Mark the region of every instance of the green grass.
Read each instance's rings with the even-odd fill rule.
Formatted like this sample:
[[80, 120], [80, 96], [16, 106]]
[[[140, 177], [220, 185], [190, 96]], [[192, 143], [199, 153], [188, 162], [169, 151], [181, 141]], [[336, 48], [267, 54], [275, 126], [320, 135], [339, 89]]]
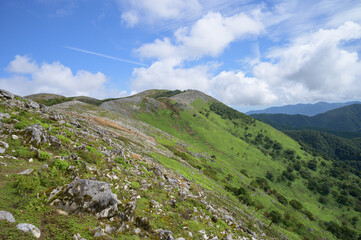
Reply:
[[[303, 209], [310, 212], [316, 217], [316, 221], [309, 221], [303, 212], [295, 210], [291, 205], [284, 206], [277, 201], [275, 195], [269, 195], [261, 193], [256, 202], [265, 206], [264, 212], [274, 209], [282, 209], [282, 214], [289, 212], [292, 218], [296, 219], [295, 223], [288, 226], [289, 223], [280, 223], [283, 228], [290, 229], [287, 234], [294, 236], [303, 235], [313, 238], [318, 235], [333, 238], [329, 232], [324, 232], [322, 226], [324, 221], [348, 222], [348, 215], [356, 217], [358, 213], [351, 208], [340, 207], [331, 196], [327, 196], [329, 202], [326, 206], [318, 202], [320, 195], [309, 190], [305, 185], [305, 180], [293, 169], [294, 180], [282, 179], [281, 172], [287, 172], [287, 167], [296, 161], [301, 162], [301, 169], [307, 169], [307, 165], [302, 165], [315, 158], [303, 150], [298, 143], [284, 134], [263, 123], [256, 121], [247, 121], [240, 119], [229, 119], [210, 111], [208, 105], [200, 101], [196, 101], [193, 105], [195, 111], [187, 110], [177, 112], [177, 116], [169, 109], [162, 109], [155, 113], [142, 113], [138, 115], [139, 119], [172, 135], [189, 144], [188, 150], [192, 152], [206, 152], [210, 156], [215, 156], [214, 161], [208, 160], [200, 161], [202, 173], [189, 168], [177, 160], [155, 154], [151, 155], [164, 165], [178, 172], [207, 189], [214, 189], [216, 185], [230, 186], [237, 188], [241, 186], [249, 186], [252, 179], [259, 177], [265, 178], [267, 172], [271, 172], [275, 177], [274, 182], [268, 181], [271, 188], [276, 190], [289, 201], [295, 199], [303, 205]], [[177, 155], [176, 140], [170, 141], [158, 136], [157, 141], [175, 154], [191, 164], [186, 156]], [[331, 166], [331, 162], [323, 160], [319, 156], [316, 160], [319, 166], [322, 160], [326, 165], [316, 171], [310, 171], [312, 177], [326, 176], [331, 181], [337, 181], [327, 176], [325, 171]], [[281, 150], [275, 150], [276, 146], [267, 149], [265, 143], [265, 136], [272, 141], [272, 145], [276, 142], [281, 146]], [[315, 229], [313, 234], [306, 230], [300, 230], [297, 225]], [[225, 178], [230, 174], [232, 177], [231, 182]], [[241, 173], [246, 168], [248, 177]], [[258, 134], [261, 138], [261, 143], [257, 138]], [[334, 186], [332, 190], [339, 191]], [[206, 178], [203, 173], [211, 177]], [[360, 228], [360, 223], [355, 226]], [[351, 179], [356, 176], [351, 175]]]

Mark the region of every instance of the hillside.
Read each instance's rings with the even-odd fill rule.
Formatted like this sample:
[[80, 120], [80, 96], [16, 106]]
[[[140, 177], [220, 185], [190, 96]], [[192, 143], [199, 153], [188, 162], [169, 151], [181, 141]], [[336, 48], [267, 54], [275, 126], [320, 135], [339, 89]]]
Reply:
[[348, 106], [332, 110], [325, 113], [321, 114], [311, 117], [300, 115], [271, 114], [252, 114], [251, 116], [259, 120], [271, 125], [276, 128], [280, 130], [305, 129], [314, 129], [327, 132], [332, 133], [336, 135], [348, 137], [349, 136], [353, 137], [361, 135], [361, 104], [354, 104]]
[[[304, 129], [302, 130], [290, 130], [284, 131], [287, 135], [300, 142], [304, 147], [309, 149], [309, 152], [314, 152], [315, 154], [319, 154], [328, 159], [334, 159], [340, 161], [344, 164], [352, 167], [360, 171], [354, 173], [361, 177], [361, 154], [360, 139], [348, 139], [336, 136], [328, 133], [311, 130]], [[352, 169], [347, 170], [352, 172]]]
[[67, 239], [78, 235], [87, 239], [99, 237], [117, 239], [326, 239], [358, 239], [361, 223], [357, 220], [361, 210], [360, 178], [335, 164], [333, 160], [326, 160], [308, 153], [293, 139], [269, 126], [235, 110], [200, 92], [191, 90], [183, 91], [150, 90], [130, 97], [104, 101], [99, 106], [76, 101], [67, 101], [49, 108], [1, 90], [0, 99], [2, 146], [0, 180], [0, 211], [10, 212], [17, 222], [0, 221], [0, 238], [29, 239], [32, 235], [16, 229], [18, 223], [26, 222], [35, 225], [41, 233], [42, 239]]
[[267, 108], [263, 110], [253, 110], [245, 113], [249, 115], [254, 114], [281, 114], [296, 115], [298, 114], [308, 116], [314, 116], [328, 111], [346, 106], [354, 104], [360, 104], [361, 102], [357, 101], [352, 101], [354, 102], [338, 103], [334, 103], [320, 102], [313, 104], [304, 104], [288, 105], [277, 107], [273, 107]]

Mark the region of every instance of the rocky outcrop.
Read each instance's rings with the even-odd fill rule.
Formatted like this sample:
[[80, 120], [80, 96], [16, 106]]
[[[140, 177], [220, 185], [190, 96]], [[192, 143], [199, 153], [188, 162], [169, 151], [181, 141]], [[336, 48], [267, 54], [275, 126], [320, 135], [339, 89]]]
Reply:
[[49, 197], [49, 201], [58, 208], [70, 214], [78, 214], [87, 213], [92, 214], [99, 218], [109, 218], [118, 215], [118, 205], [120, 202], [115, 194], [111, 192], [110, 184], [106, 182], [84, 179], [78, 179], [65, 186], [56, 189], [51, 192]]
[[47, 136], [45, 129], [39, 124], [33, 124], [35, 125], [31, 125], [24, 130], [25, 135], [29, 138], [28, 142], [34, 144], [35, 146], [39, 146], [42, 143], [48, 142], [47, 141], [46, 135]]

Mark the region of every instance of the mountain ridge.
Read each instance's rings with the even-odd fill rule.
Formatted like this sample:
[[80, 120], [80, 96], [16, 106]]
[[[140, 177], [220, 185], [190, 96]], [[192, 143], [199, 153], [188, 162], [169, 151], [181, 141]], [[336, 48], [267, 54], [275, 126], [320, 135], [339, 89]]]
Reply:
[[263, 114], [261, 113], [270, 114], [281, 114], [296, 115], [298, 114], [308, 116], [313, 116], [338, 108], [354, 104], [360, 104], [361, 102], [359, 101], [350, 101], [352, 102], [341, 103], [337, 103], [319, 102], [312, 104], [302, 104], [288, 105], [276, 107], [272, 107], [261, 110], [256, 110], [248, 111], [246, 114], [250, 115], [255, 114]]

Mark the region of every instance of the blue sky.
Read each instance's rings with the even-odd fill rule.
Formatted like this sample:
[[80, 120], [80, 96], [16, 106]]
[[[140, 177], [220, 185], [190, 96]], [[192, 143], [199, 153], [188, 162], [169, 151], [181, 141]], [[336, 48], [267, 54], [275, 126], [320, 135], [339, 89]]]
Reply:
[[266, 106], [323, 101], [334, 101], [361, 100], [361, 2], [357, 0], [352, 1], [324, 0], [320, 1], [300, 0], [251, 1], [217, 0], [106, 0], [102, 1], [86, 0], [2, 0], [0, 4], [0, 87], [21, 95], [43, 92], [50, 92], [67, 96], [86, 95], [98, 98], [121, 97], [148, 89], [198, 89], [240, 110], [261, 108]]

